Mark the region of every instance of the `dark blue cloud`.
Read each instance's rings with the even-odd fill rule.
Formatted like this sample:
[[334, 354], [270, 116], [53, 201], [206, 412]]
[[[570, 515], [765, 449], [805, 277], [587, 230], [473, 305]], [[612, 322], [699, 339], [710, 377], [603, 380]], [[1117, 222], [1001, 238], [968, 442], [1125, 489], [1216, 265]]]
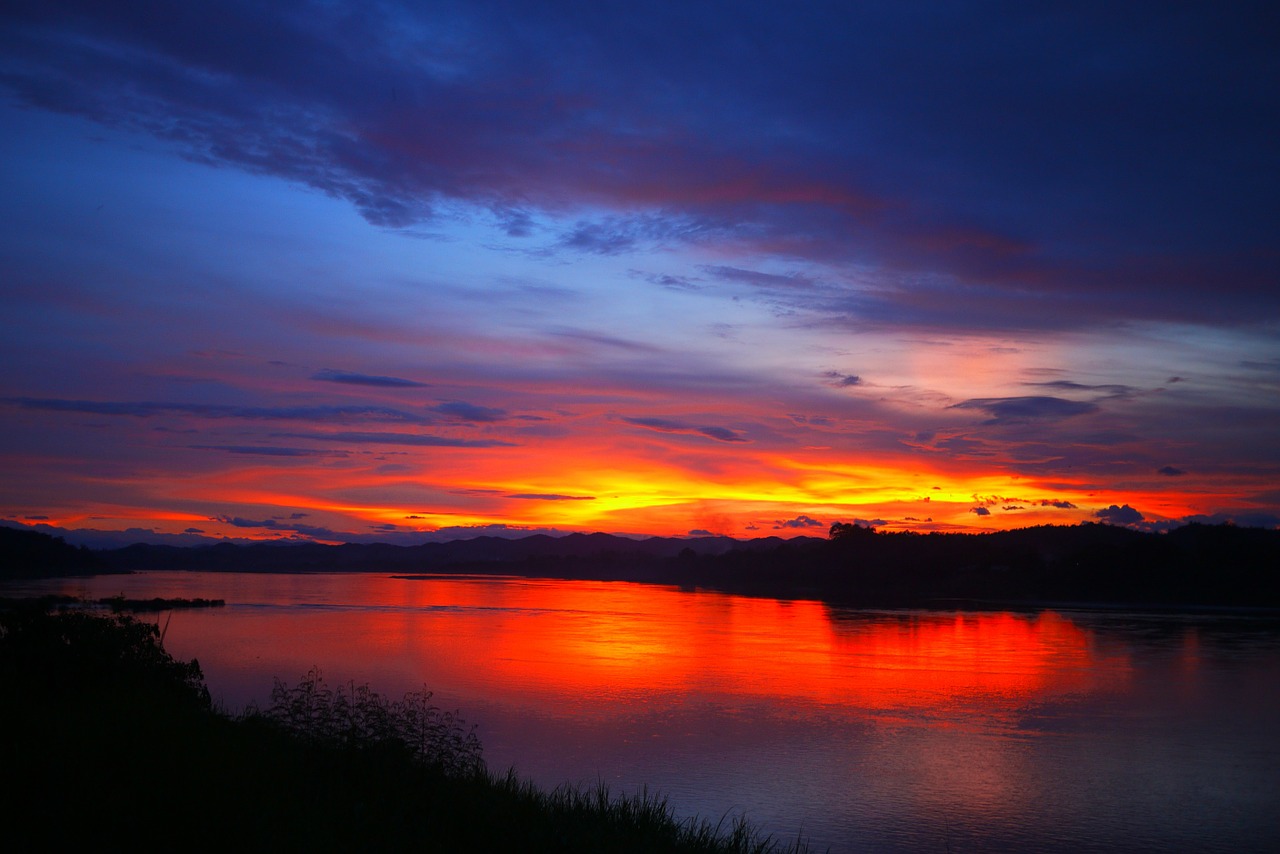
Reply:
[[451, 420], [476, 423], [491, 423], [507, 419], [508, 415], [504, 410], [472, 404], [462, 401], [451, 401], [428, 407], [428, 410]]
[[223, 445], [192, 445], [188, 448], [199, 450], [216, 450], [235, 454], [283, 457], [311, 457], [346, 456], [344, 452], [329, 451], [292, 447], [269, 446]]
[[796, 274], [788, 275], [782, 275], [726, 266], [707, 265], [700, 268], [704, 273], [718, 279], [745, 283], [760, 287], [789, 289], [800, 287], [808, 287], [813, 284], [812, 280], [804, 276]]
[[823, 375], [827, 384], [836, 387], [851, 387], [861, 385], [862, 381], [861, 377], [857, 375], [846, 374], [836, 371], [827, 371]]
[[461, 439], [427, 434], [388, 432], [340, 431], [331, 433], [317, 432], [272, 434], [279, 438], [305, 439], [340, 444], [360, 444], [393, 445], [425, 447], [485, 448], [500, 447], [512, 447], [514, 443], [493, 439]]
[[1143, 521], [1144, 515], [1127, 504], [1120, 506], [1113, 504], [1106, 508], [1098, 510], [1094, 515], [1105, 522], [1118, 525], [1130, 525]]
[[714, 426], [696, 426], [661, 418], [643, 417], [624, 417], [620, 420], [630, 424], [659, 432], [681, 434], [700, 435], [717, 441], [737, 443], [750, 441], [738, 432], [726, 428]]
[[638, 353], [660, 353], [659, 348], [647, 343], [617, 336], [570, 328], [549, 329], [548, 333], [558, 338], [573, 340], [620, 350]]
[[1073, 401], [1061, 398], [1044, 396], [1023, 396], [1019, 397], [973, 399], [954, 404], [951, 408], [980, 410], [992, 416], [987, 425], [1017, 424], [1042, 420], [1058, 420], [1099, 411], [1095, 403]]
[[555, 248], [601, 255], [619, 255], [641, 249], [646, 251], [681, 243], [694, 242], [716, 236], [725, 237], [728, 231], [728, 225], [685, 215], [669, 213], [661, 216], [655, 215], [611, 216], [597, 221], [580, 221], [558, 239]]
[[515, 209], [502, 209], [495, 212], [498, 216], [501, 228], [509, 237], [527, 237], [533, 234], [535, 230], [535, 225], [532, 216], [526, 211]]
[[427, 387], [427, 384], [402, 378], [388, 376], [370, 375], [328, 369], [324, 369], [312, 375], [311, 379], [327, 382], [389, 388], [412, 388]]
[[636, 245], [636, 237], [628, 229], [613, 227], [599, 223], [581, 223], [562, 237], [560, 243], [562, 247], [603, 255], [616, 255], [631, 251]]
[[979, 516], [989, 516], [991, 512], [987, 507], [983, 506], [979, 506], [977, 507], [971, 508], [970, 512], [975, 514]]
[[328, 528], [280, 521], [276, 519], [254, 520], [241, 517], [223, 516], [217, 516], [215, 521], [241, 528], [261, 529], [298, 534], [308, 537], [326, 540], [348, 540], [347, 536]]
[[271, 420], [294, 420], [314, 422], [379, 421], [427, 424], [428, 419], [411, 413], [384, 407], [368, 406], [326, 406], [266, 407], [143, 401], [94, 401], [20, 397], [0, 399], [4, 403], [28, 409], [119, 416], [148, 417], [164, 415], [181, 415], [220, 419]]
[[1038, 502], [1038, 506], [1047, 507], [1051, 507], [1059, 509], [1075, 509], [1078, 507], [1070, 501], [1058, 499], [1043, 499]]
[[1163, 3], [794, 5], [653, 3], [631, 8], [585, 4], [356, 4], [306, 2], [131, 5], [70, 1], [12, 3], [0, 24], [0, 83], [17, 101], [155, 135], [193, 159], [281, 177], [350, 202], [372, 223], [396, 228], [431, 217], [442, 201], [461, 201], [493, 212], [505, 233], [520, 240], [535, 232], [533, 215], [592, 207], [612, 213], [568, 227], [559, 247], [606, 254], [672, 242], [732, 239], [788, 256], [901, 271], [900, 287], [834, 303], [863, 318], [922, 324], [1056, 325], [1132, 314], [1213, 322], [1254, 321], [1260, 303], [1275, 311], [1273, 238], [1280, 220], [1280, 175], [1272, 166], [1280, 113], [1280, 60], [1269, 10], [1251, 3], [1184, 5]]
[[1098, 392], [1110, 397], [1125, 397], [1134, 393], [1138, 390], [1128, 385], [1118, 384], [1084, 384], [1072, 381], [1058, 380], [1059, 381], [1038, 382], [1028, 383], [1027, 385], [1054, 389], [1062, 391]]
[[1186, 473], [1184, 470], [1176, 468], [1175, 467], [1166, 465], [1158, 469], [1157, 473], [1161, 475], [1172, 477], [1180, 476]]
[[806, 515], [801, 515], [789, 520], [775, 520], [773, 527], [775, 530], [784, 529], [793, 529], [818, 528], [825, 527], [823, 523]]

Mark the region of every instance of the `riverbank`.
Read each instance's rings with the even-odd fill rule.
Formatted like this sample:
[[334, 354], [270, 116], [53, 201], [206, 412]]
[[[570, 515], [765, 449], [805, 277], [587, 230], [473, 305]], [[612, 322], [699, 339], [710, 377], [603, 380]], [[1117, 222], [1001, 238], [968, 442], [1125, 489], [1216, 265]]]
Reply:
[[150, 570], [265, 572], [273, 573], [380, 572], [402, 575], [491, 575], [651, 583], [778, 599], [813, 599], [840, 606], [929, 608], [941, 601], [1000, 602], [1024, 607], [1055, 603], [1165, 609], [1200, 608], [1280, 608], [1280, 530], [1192, 524], [1158, 535], [1110, 525], [1044, 526], [980, 534], [883, 532], [859, 526], [836, 524], [827, 540], [807, 537], [738, 541], [722, 537], [632, 539], [604, 534], [536, 535], [514, 540], [486, 537], [409, 547], [374, 544], [269, 543], [182, 548], [139, 544], [111, 551], [89, 552], [35, 532], [0, 528], [1, 577], [15, 579]]
[[71, 844], [156, 844], [242, 850], [389, 850], [444, 851], [802, 852], [806, 847], [763, 839], [744, 822], [725, 827], [676, 818], [671, 804], [653, 795], [617, 796], [604, 789], [541, 791], [512, 774], [492, 775], [480, 760], [479, 744], [458, 719], [430, 706], [424, 695], [391, 702], [361, 687], [331, 690], [318, 677], [290, 688], [278, 684], [271, 707], [234, 717], [219, 713], [211, 702], [197, 662], [177, 662], [160, 647], [156, 626], [122, 616], [12, 609], [0, 615], [0, 675], [7, 688], [0, 702], [0, 761], [14, 784], [5, 836], [21, 850], [61, 849]]

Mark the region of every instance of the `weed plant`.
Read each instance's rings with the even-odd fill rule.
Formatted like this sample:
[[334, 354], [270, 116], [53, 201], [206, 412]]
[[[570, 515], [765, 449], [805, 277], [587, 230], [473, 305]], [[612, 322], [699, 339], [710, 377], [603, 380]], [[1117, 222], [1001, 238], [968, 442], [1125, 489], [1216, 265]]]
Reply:
[[366, 685], [328, 686], [318, 668], [313, 668], [294, 687], [275, 679], [271, 705], [264, 711], [249, 709], [247, 716], [260, 715], [301, 740], [338, 750], [369, 751], [400, 755], [407, 761], [420, 764], [447, 775], [483, 773], [482, 749], [474, 727], [468, 729], [455, 713], [444, 711], [431, 704], [431, 691], [409, 692], [398, 702], [386, 699]]

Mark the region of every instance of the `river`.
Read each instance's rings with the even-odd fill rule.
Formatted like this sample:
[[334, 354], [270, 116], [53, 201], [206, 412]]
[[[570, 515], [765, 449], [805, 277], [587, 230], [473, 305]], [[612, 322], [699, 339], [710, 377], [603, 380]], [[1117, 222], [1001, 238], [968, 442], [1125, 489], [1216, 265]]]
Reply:
[[511, 768], [545, 786], [604, 783], [616, 792], [657, 791], [667, 795], [679, 815], [718, 820], [742, 814], [781, 839], [803, 834], [819, 851], [1280, 851], [1280, 627], [1276, 620], [1241, 614], [1177, 615], [1075, 610], [1013, 612], [849, 610], [810, 601], [782, 601], [650, 585], [495, 577], [396, 577], [378, 573], [282, 574], [156, 572], [0, 585], [2, 595], [59, 591], [84, 596], [222, 598], [227, 607], [147, 615], [166, 626], [165, 646], [175, 657], [199, 659], [214, 699], [229, 712], [268, 702], [274, 678], [293, 683], [314, 666], [333, 684], [354, 680], [392, 697], [427, 686], [437, 703], [476, 725], [491, 770]]

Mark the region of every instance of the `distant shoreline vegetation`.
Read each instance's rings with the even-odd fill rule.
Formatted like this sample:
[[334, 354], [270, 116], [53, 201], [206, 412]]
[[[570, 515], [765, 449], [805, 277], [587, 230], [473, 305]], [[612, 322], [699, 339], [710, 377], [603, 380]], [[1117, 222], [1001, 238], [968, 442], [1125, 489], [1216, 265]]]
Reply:
[[0, 597], [0, 609], [39, 607], [47, 610], [60, 609], [103, 607], [116, 614], [158, 612], [162, 611], [225, 607], [224, 599], [187, 598], [177, 597], [171, 598], [155, 597], [148, 599], [131, 599], [120, 595], [90, 599], [68, 595], [51, 594], [37, 597]]
[[16, 850], [49, 850], [82, 844], [95, 848], [110, 840], [157, 840], [161, 845], [229, 850], [368, 850], [581, 852], [689, 852], [693, 854], [801, 854], [809, 849], [802, 840], [785, 845], [762, 835], [741, 819], [715, 826], [700, 819], [678, 819], [666, 799], [645, 792], [621, 797], [604, 788], [540, 790], [515, 776], [489, 774], [476, 736], [457, 716], [433, 706], [426, 691], [390, 701], [363, 685], [329, 687], [314, 669], [293, 686], [277, 681], [270, 706], [233, 717], [215, 710], [198, 663], [176, 661], [164, 651], [156, 625], [122, 615], [11, 606], [0, 610], [0, 754], [14, 791], [7, 797], [6, 841]]
[[280, 572], [386, 572], [407, 575], [471, 574], [656, 583], [750, 595], [810, 599], [851, 606], [953, 607], [955, 603], [1101, 603], [1158, 607], [1280, 607], [1280, 530], [1193, 523], [1159, 535], [1101, 523], [1036, 527], [981, 534], [885, 532], [838, 522], [825, 538], [735, 540], [726, 537], [633, 539], [605, 534], [535, 535], [521, 539], [486, 537], [416, 546], [300, 543], [179, 547], [142, 544], [95, 552], [37, 532], [0, 527], [0, 554], [6, 558], [2, 578], [34, 578], [148, 570]]

